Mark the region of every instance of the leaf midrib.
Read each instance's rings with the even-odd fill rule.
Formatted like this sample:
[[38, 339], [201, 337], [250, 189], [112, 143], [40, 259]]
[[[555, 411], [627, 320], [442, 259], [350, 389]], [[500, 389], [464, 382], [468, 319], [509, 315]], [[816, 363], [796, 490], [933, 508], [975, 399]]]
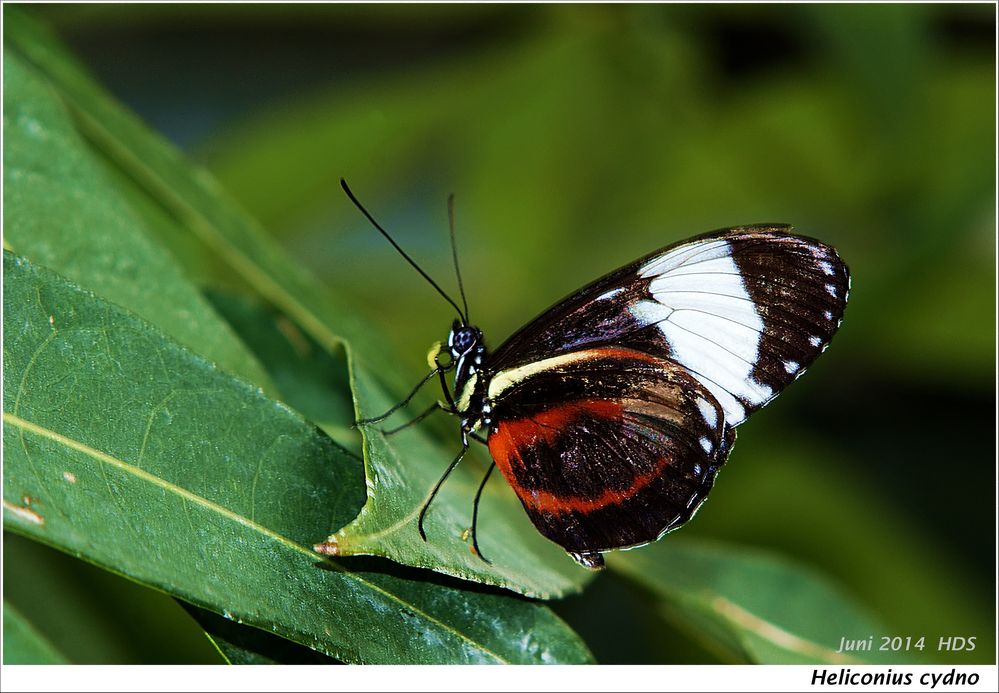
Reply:
[[364, 587], [385, 597], [446, 631], [454, 634], [476, 649], [500, 662], [506, 662], [504, 658], [458, 630], [451, 627], [394, 594], [366, 580], [354, 572], [347, 570], [334, 561], [324, 558], [313, 551], [229, 509], [135, 466], [54, 431], [24, 419], [10, 412], [3, 412], [3, 423], [51, 440], [59, 444], [82, 453], [101, 463], [111, 466], [191, 502], [282, 544], [288, 548], [313, 560], [323, 560], [338, 572]]
[[716, 588], [700, 588], [687, 593], [670, 589], [649, 579], [647, 571], [640, 569], [636, 571], [626, 562], [615, 561], [615, 566], [623, 574], [650, 589], [666, 602], [706, 611], [714, 617], [721, 619], [724, 624], [735, 629], [735, 635], [745, 647], [743, 633], [750, 633], [784, 651], [817, 658], [832, 664], [870, 664], [867, 660], [836, 652], [812, 639], [800, 636], [767, 618], [740, 605]]
[[810, 639], [799, 636], [776, 624], [744, 608], [733, 601], [719, 594], [715, 594], [706, 600], [707, 607], [727, 622], [742, 630], [752, 633], [780, 649], [806, 656], [813, 656], [834, 664], [864, 664], [863, 660], [836, 652]]

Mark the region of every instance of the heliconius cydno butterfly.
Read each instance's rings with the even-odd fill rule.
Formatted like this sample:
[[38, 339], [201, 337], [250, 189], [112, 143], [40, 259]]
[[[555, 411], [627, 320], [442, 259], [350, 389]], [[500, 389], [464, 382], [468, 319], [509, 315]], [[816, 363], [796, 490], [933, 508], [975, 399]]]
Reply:
[[[481, 330], [469, 323], [454, 242], [453, 207], [449, 198], [452, 249], [464, 308], [458, 306], [380, 227], [341, 180], [345, 192], [371, 222], [458, 312], [445, 345], [430, 352], [434, 368], [405, 400], [382, 416], [358, 423], [379, 422], [409, 402], [422, 385], [439, 377], [445, 399], [414, 419], [411, 424], [440, 409], [459, 417], [462, 449], [430, 493], [419, 515], [418, 530], [425, 541], [423, 519], [435, 494], [469, 447], [469, 437], [484, 442], [494, 460], [476, 494], [472, 518], [473, 548], [481, 558], [475, 533], [479, 498], [492, 470], [498, 466], [537, 529], [587, 569], [603, 567], [602, 552], [650, 543], [687, 522], [705, 500], [735, 441], [735, 428], [799, 377], [827, 346], [842, 320], [850, 284], [849, 270], [833, 248], [776, 223], [717, 230], [661, 248], [585, 286], [534, 318], [493, 351], [487, 350]], [[453, 392], [444, 376], [453, 370]]]

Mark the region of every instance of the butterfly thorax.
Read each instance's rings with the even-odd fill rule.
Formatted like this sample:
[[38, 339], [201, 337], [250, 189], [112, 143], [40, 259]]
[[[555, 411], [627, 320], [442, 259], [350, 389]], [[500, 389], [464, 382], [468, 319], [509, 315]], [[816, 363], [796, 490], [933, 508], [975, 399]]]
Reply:
[[448, 337], [447, 346], [455, 368], [454, 385], [454, 394], [456, 409], [462, 420], [462, 427], [470, 432], [479, 422], [488, 425], [489, 404], [485, 401], [489, 375], [485, 368], [487, 360], [487, 351], [481, 330], [473, 326], [463, 325], [456, 320]]

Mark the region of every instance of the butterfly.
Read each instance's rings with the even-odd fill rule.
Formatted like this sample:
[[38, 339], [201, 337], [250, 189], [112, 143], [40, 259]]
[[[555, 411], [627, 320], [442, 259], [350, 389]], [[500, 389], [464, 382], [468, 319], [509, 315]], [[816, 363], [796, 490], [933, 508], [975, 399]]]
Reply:
[[[826, 348], [842, 320], [850, 286], [850, 271], [833, 248], [781, 224], [758, 224], [714, 231], [663, 247], [588, 284], [532, 319], [494, 350], [488, 348], [481, 330], [469, 322], [454, 241], [453, 202], [449, 197], [451, 241], [464, 311], [421, 269], [372, 218], [341, 179], [348, 197], [458, 312], [445, 344], [431, 350], [432, 371], [402, 403], [365, 424], [380, 421], [410, 401], [422, 385], [438, 377], [445, 398], [412, 421], [441, 409], [459, 417], [462, 448], [423, 504], [417, 528], [426, 541], [423, 520], [434, 496], [474, 439], [486, 444], [493, 461], [476, 493], [472, 522], [473, 551], [482, 558], [475, 534], [479, 497], [494, 468], [498, 467], [538, 531], [587, 569], [603, 568], [605, 551], [649, 544], [688, 522], [708, 496], [733, 447], [737, 427], [799, 377]], [[450, 388], [444, 374], [454, 371]]]

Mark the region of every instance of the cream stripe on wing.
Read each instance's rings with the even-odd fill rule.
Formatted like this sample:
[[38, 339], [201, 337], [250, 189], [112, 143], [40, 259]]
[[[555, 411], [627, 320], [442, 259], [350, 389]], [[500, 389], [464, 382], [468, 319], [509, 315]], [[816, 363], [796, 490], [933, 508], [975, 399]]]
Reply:
[[585, 361], [593, 358], [593, 350], [582, 350], [527, 363], [521, 366], [500, 371], [493, 376], [489, 383], [487, 397], [491, 400], [495, 399], [503, 392], [512, 386], [535, 374], [551, 370], [580, 361]]

